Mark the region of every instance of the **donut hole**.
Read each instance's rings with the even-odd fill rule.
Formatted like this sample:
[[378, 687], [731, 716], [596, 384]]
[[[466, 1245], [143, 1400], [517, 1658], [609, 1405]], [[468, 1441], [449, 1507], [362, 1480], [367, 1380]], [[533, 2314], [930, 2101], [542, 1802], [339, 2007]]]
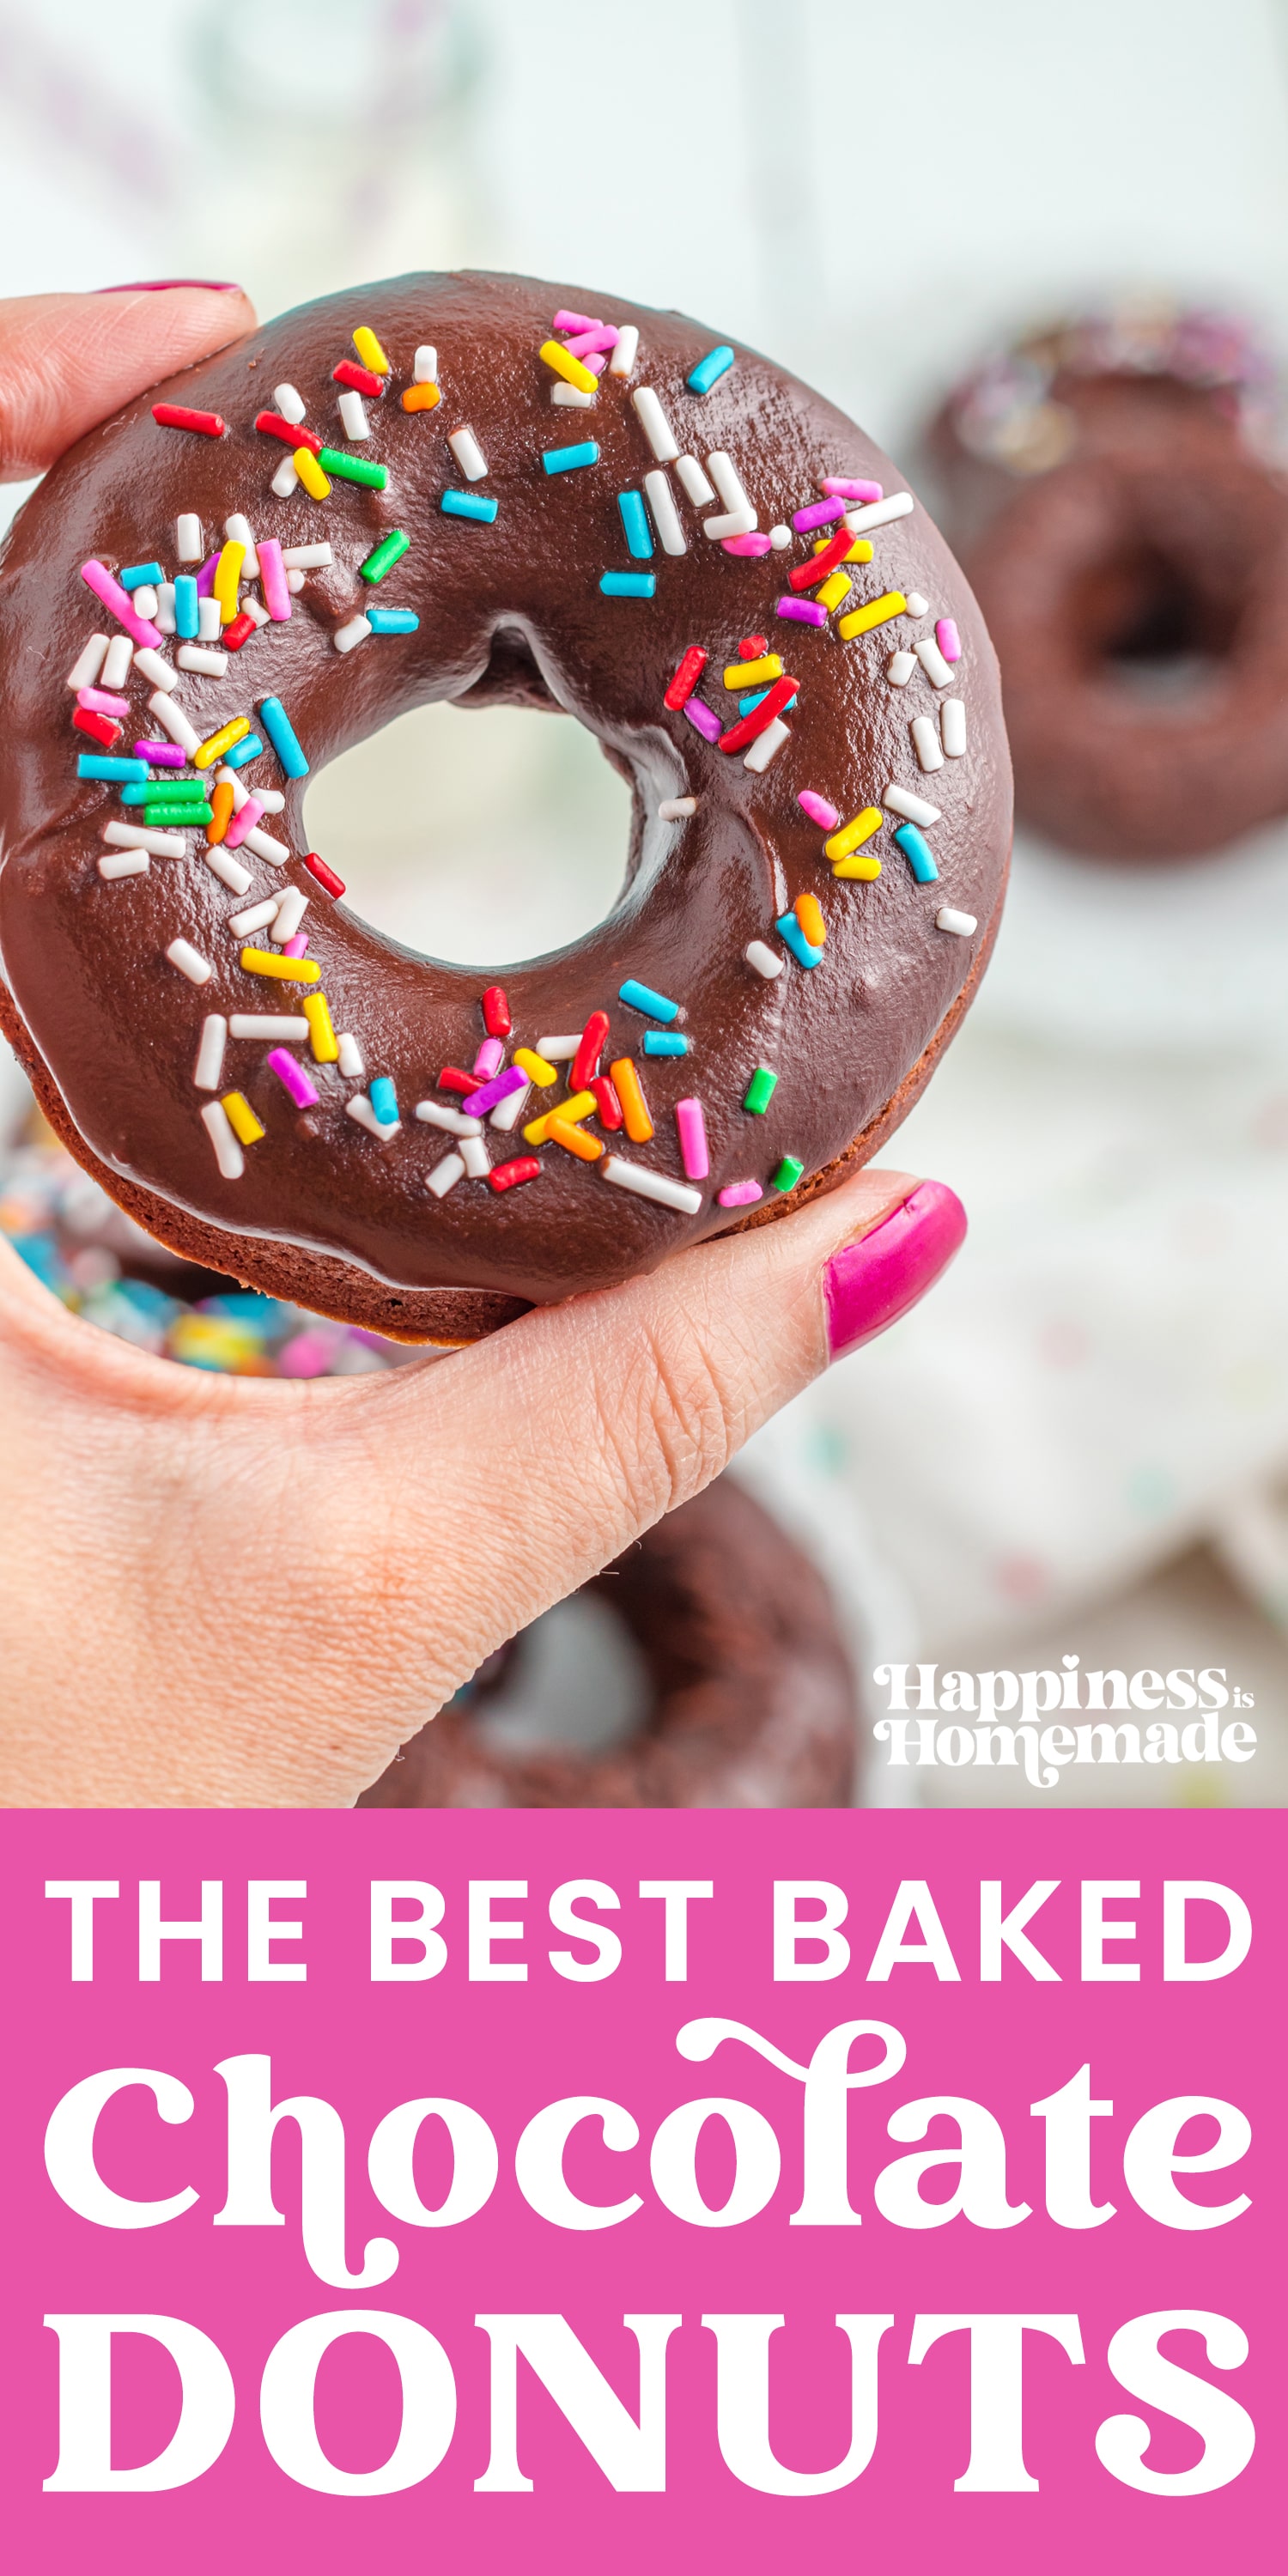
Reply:
[[502, 1758], [547, 1753], [572, 1753], [588, 1758], [621, 1749], [645, 1730], [656, 1708], [656, 1693], [645, 1659], [629, 1628], [600, 1590], [585, 1590], [552, 1607], [518, 1637], [493, 1680], [482, 1679], [468, 1708], [470, 1731], [488, 1754]]
[[1071, 611], [1104, 680], [1140, 699], [1162, 701], [1185, 697], [1218, 681], [1236, 643], [1239, 621], [1234, 601], [1216, 594], [1195, 577], [1193, 566], [1155, 544], [1144, 542], [1097, 564], [1075, 587]]

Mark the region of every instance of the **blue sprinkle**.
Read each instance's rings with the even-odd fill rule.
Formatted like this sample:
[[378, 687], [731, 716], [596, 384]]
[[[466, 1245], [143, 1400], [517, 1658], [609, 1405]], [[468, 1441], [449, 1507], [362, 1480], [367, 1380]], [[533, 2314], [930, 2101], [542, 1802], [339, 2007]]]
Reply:
[[904, 852], [915, 880], [919, 883], [930, 883], [938, 880], [938, 869], [929, 845], [920, 829], [911, 823], [905, 823], [892, 834], [895, 842]]
[[99, 754], [82, 754], [78, 756], [77, 773], [78, 779], [145, 781], [149, 775], [146, 762], [130, 757]]
[[822, 948], [816, 947], [807, 940], [794, 913], [789, 912], [777, 920], [776, 927], [783, 940], [802, 967], [813, 968], [820, 962], [823, 954]]
[[498, 501], [494, 498], [448, 488], [442, 494], [440, 507], [445, 514], [488, 523], [495, 521], [498, 513]]
[[634, 979], [628, 979], [619, 989], [619, 999], [629, 1007], [645, 1015], [670, 1023], [679, 1016], [679, 1004]]
[[383, 609], [371, 607], [365, 611], [372, 634], [403, 634], [417, 631], [420, 623], [418, 613], [405, 609]]
[[731, 346], [722, 344], [709, 352], [695, 367], [687, 378], [688, 387], [697, 394], [705, 395], [713, 386], [734, 364], [734, 352]]
[[626, 535], [629, 551], [634, 558], [647, 560], [652, 557], [654, 550], [652, 535], [642, 497], [635, 490], [618, 493], [618, 504]]
[[[738, 698], [738, 711], [740, 717], [744, 717], [754, 709], [768, 692], [768, 685]], [[779, 710], [780, 715], [786, 715], [798, 703], [798, 692], [794, 694]]]
[[651, 598], [655, 595], [656, 575], [611, 571], [601, 575], [599, 587], [602, 594], [612, 597], [628, 597]]
[[268, 697], [258, 705], [261, 721], [287, 778], [301, 778], [309, 774], [309, 764], [280, 700], [275, 697]]
[[238, 741], [224, 756], [222, 765], [236, 771], [264, 753], [264, 744], [260, 737], [253, 732]]
[[597, 442], [588, 440], [543, 452], [543, 466], [548, 475], [590, 466], [599, 460], [600, 451]]
[[164, 579], [163, 571], [159, 562], [152, 562], [123, 569], [118, 576], [120, 586], [131, 593], [138, 588], [145, 586], [159, 587]]
[[47, 1288], [58, 1294], [67, 1280], [68, 1275], [54, 1235], [48, 1232], [34, 1232], [29, 1234], [10, 1237], [13, 1249]]
[[649, 1030], [643, 1036], [643, 1053], [652, 1057], [683, 1056], [689, 1051], [690, 1040], [681, 1033]]
[[373, 1079], [368, 1087], [371, 1107], [376, 1118], [382, 1124], [393, 1124], [399, 1116], [395, 1085], [391, 1077], [381, 1076]]
[[174, 579], [176, 634], [182, 640], [191, 640], [197, 637], [199, 626], [199, 608], [196, 576], [180, 574]]

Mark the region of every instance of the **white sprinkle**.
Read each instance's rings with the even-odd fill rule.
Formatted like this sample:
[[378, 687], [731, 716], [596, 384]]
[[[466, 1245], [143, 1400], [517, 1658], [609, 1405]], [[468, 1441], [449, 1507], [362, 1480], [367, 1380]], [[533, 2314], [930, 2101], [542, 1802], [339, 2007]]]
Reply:
[[220, 846], [207, 844], [203, 841], [198, 846], [200, 854], [215, 875], [235, 894], [242, 895], [249, 891], [253, 874]]
[[464, 426], [449, 434], [448, 443], [466, 480], [472, 482], [483, 479], [489, 470], [475, 435], [470, 427]]
[[702, 467], [696, 458], [691, 455], [682, 455], [676, 461], [676, 474], [688, 498], [695, 507], [704, 507], [713, 502], [717, 496]]
[[67, 675], [66, 686], [73, 691], [95, 685], [109, 648], [110, 639], [106, 634], [95, 632], [88, 641]]
[[[257, 784], [255, 788], [256, 797], [265, 813], [280, 813], [284, 808], [286, 800], [283, 792]], [[236, 777], [237, 773], [233, 772], [231, 776]]]
[[776, 718], [753, 741], [744, 758], [743, 765], [745, 769], [754, 773], [763, 772], [790, 738], [790, 729], [781, 719]]
[[609, 360], [608, 373], [618, 377], [628, 377], [633, 370], [637, 358], [639, 334], [637, 326], [625, 325], [619, 331], [618, 340]]
[[767, 981], [774, 980], [783, 972], [786, 960], [782, 957], [775, 955], [765, 942], [753, 939], [744, 950], [744, 958], [758, 975]]
[[926, 828], [941, 820], [941, 811], [911, 791], [892, 782], [886, 788], [881, 802], [902, 817]]
[[885, 497], [881, 501], [859, 506], [846, 513], [844, 523], [852, 534], [858, 534], [889, 523], [911, 513], [916, 506], [911, 492], [903, 491]]
[[460, 1150], [467, 1176], [479, 1179], [486, 1177], [491, 1167], [490, 1160], [485, 1142], [481, 1136], [465, 1140]]
[[243, 1014], [232, 1014], [229, 1021], [229, 1034], [235, 1041], [305, 1043], [309, 1036], [309, 1023], [303, 1016], [274, 1014]]
[[303, 571], [292, 568], [286, 572], [286, 579], [288, 590], [293, 594], [297, 595], [304, 590], [307, 577]]
[[153, 621], [161, 633], [171, 635], [176, 633], [175, 590], [173, 582], [163, 582], [157, 590], [157, 605], [153, 612]]
[[274, 897], [260, 900], [250, 907], [228, 918], [227, 927], [231, 934], [240, 939], [263, 927], [274, 918], [278, 909], [278, 899]]
[[225, 521], [225, 535], [228, 540], [242, 544], [246, 550], [242, 570], [242, 577], [248, 580], [258, 579], [260, 570], [254, 538], [247, 518], [241, 513], [233, 513]]
[[698, 800], [694, 795], [679, 798], [662, 800], [657, 810], [659, 819], [665, 822], [677, 821], [696, 813]]
[[941, 727], [943, 751], [947, 758], [959, 758], [965, 755], [967, 747], [966, 709], [963, 700], [949, 697], [941, 703]]
[[[953, 669], [946, 661], [935, 638], [933, 635], [920, 638], [915, 647], [915, 654], [932, 686], [939, 689], [951, 686], [954, 678]], [[911, 612], [912, 603], [909, 599], [908, 605]]]
[[370, 426], [361, 394], [355, 389], [349, 388], [340, 393], [338, 406], [345, 434], [350, 441], [362, 441], [370, 438]]
[[220, 765], [215, 774], [215, 784], [227, 784], [232, 788], [234, 813], [239, 812], [241, 808], [249, 799], [250, 792], [239, 772]]
[[306, 407], [297, 389], [289, 382], [284, 382], [273, 389], [273, 402], [280, 416], [296, 426], [306, 418]]
[[943, 765], [943, 754], [934, 720], [926, 715], [913, 720], [911, 726], [912, 739], [922, 770], [928, 772], [933, 772]]
[[244, 836], [243, 846], [276, 866], [284, 865], [292, 855], [288, 846], [256, 826]]
[[346, 654], [372, 633], [369, 619], [360, 613], [335, 630], [332, 637], [334, 649], [341, 654]]
[[133, 606], [139, 616], [154, 621], [159, 603], [157, 589], [154, 585], [145, 584], [137, 587], [133, 594]]
[[552, 405], [584, 409], [594, 407], [596, 395], [562, 381], [556, 381], [549, 390]]
[[228, 1023], [222, 1015], [212, 1013], [203, 1022], [193, 1078], [195, 1087], [208, 1091], [217, 1091], [220, 1082], [228, 1033]]
[[180, 683], [177, 672], [154, 647], [142, 647], [133, 653], [133, 666], [158, 689], [168, 694], [178, 690]]
[[887, 665], [886, 677], [890, 685], [901, 688], [907, 685], [917, 666], [915, 653], [905, 649], [899, 649], [891, 655]]
[[427, 1176], [427, 1187], [436, 1198], [442, 1199], [465, 1174], [465, 1166], [461, 1153], [453, 1151], [442, 1158]]
[[771, 546], [776, 552], [786, 550], [792, 544], [792, 530], [781, 522], [775, 524], [769, 531]]
[[178, 516], [176, 524], [176, 557], [181, 564], [201, 563], [204, 553], [201, 519], [196, 513], [183, 513]]
[[655, 458], [662, 464], [678, 459], [680, 452], [662, 405], [655, 391], [649, 387], [637, 387], [631, 398]]
[[180, 707], [176, 705], [164, 688], [159, 687], [148, 701], [149, 711], [169, 736], [191, 757], [200, 746], [201, 739]]
[[509, 1131], [518, 1125], [526, 1113], [532, 1087], [529, 1083], [525, 1088], [508, 1094], [490, 1114], [488, 1123], [498, 1130]]
[[553, 1064], [570, 1061], [576, 1056], [581, 1042], [580, 1033], [569, 1035], [540, 1036], [537, 1041], [535, 1052], [547, 1062]]
[[678, 556], [687, 552], [687, 543], [667, 476], [661, 468], [655, 468], [644, 476], [644, 489], [663, 550], [667, 555]]
[[611, 1183], [688, 1215], [696, 1215], [703, 1205], [702, 1193], [611, 1153], [604, 1160], [602, 1167], [605, 1178]]
[[735, 513], [753, 509], [753, 526], [756, 522], [753, 507], [728, 453], [718, 450], [710, 453], [706, 458], [707, 469], [728, 512]]
[[261, 627], [269, 623], [269, 613], [249, 591], [240, 601], [240, 612], [248, 615], [257, 627]]
[[222, 610], [218, 600], [211, 596], [200, 598], [197, 603], [198, 619], [198, 642], [208, 644], [217, 642], [222, 628]]
[[221, 1176], [231, 1180], [241, 1179], [245, 1170], [244, 1155], [221, 1101], [211, 1101], [204, 1106], [200, 1114], [210, 1136]]
[[148, 872], [150, 864], [148, 853], [144, 850], [136, 848], [116, 855], [104, 854], [98, 861], [98, 871], [104, 880], [110, 882]]
[[184, 643], [176, 651], [176, 663], [179, 669], [222, 678], [226, 672], [229, 658], [227, 652], [212, 647]]
[[330, 566], [333, 561], [333, 552], [330, 543], [325, 541], [282, 548], [282, 564], [288, 570]]
[[425, 1100], [418, 1103], [414, 1113], [417, 1119], [458, 1137], [476, 1137], [482, 1134], [482, 1121], [434, 1100]]
[[111, 821], [103, 826], [103, 838], [110, 845], [136, 852], [145, 851], [156, 857], [183, 858], [187, 851], [187, 843], [182, 832], [141, 828], [135, 824], [122, 821]]
[[112, 637], [103, 661], [99, 685], [107, 691], [120, 691], [127, 682], [134, 654], [133, 642], [127, 633]]
[[977, 917], [947, 907], [939, 909], [935, 917], [937, 928], [959, 937], [971, 937], [978, 927]]
[[366, 1073], [365, 1062], [356, 1038], [350, 1033], [337, 1033], [338, 1057], [338, 1070], [344, 1078], [364, 1080]]
[[283, 498], [290, 497], [298, 486], [299, 476], [292, 455], [286, 455], [272, 477], [270, 488], [275, 495]]
[[702, 522], [704, 534], [710, 539], [718, 541], [751, 533], [757, 527], [757, 513], [749, 506], [712, 517]]
[[274, 940], [280, 944], [295, 937], [299, 931], [311, 898], [299, 888], [291, 887], [281, 896], [276, 909]]
[[415, 351], [413, 366], [413, 380], [418, 383], [438, 383], [438, 364], [436, 348], [431, 344], [421, 344]]
[[918, 592], [909, 592], [906, 596], [906, 613], [913, 618], [921, 618], [929, 613], [929, 602]]
[[166, 958], [191, 982], [200, 986], [210, 979], [213, 969], [209, 961], [205, 960], [188, 941], [178, 937], [165, 950]]
[[401, 1121], [382, 1122], [378, 1119], [369, 1099], [365, 1094], [356, 1094], [345, 1103], [346, 1113], [382, 1141], [387, 1141], [400, 1131]]

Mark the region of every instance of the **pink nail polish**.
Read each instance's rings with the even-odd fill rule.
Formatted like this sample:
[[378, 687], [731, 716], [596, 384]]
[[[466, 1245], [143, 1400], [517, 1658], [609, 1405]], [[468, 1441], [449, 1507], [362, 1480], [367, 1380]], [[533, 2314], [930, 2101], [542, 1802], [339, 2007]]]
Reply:
[[204, 280], [193, 278], [173, 278], [168, 280], [130, 281], [103, 287], [92, 291], [98, 294], [117, 292], [162, 291], [178, 288], [196, 288], [210, 291], [243, 292], [238, 282]]
[[833, 1359], [877, 1336], [920, 1299], [959, 1249], [968, 1227], [965, 1211], [957, 1196], [941, 1182], [923, 1181], [871, 1231], [832, 1257], [825, 1267], [823, 1284], [829, 1343]]

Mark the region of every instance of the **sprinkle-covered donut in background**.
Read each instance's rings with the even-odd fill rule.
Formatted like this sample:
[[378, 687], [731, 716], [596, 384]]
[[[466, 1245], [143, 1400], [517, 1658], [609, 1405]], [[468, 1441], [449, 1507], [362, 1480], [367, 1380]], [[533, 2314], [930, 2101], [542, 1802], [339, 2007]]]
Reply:
[[[782, 1212], [868, 1158], [907, 1110], [970, 998], [997, 922], [1009, 849], [1011, 793], [995, 662], [970, 589], [902, 478], [839, 411], [764, 359], [679, 316], [508, 276], [403, 278], [304, 307], [126, 408], [62, 459], [19, 515], [5, 547], [0, 622], [7, 718], [0, 755], [0, 1013], [55, 1129], [126, 1210], [182, 1254], [312, 1309], [405, 1337], [466, 1341], [536, 1303], [628, 1278], [695, 1240]], [[625, 888], [608, 920], [573, 947], [502, 974], [421, 959], [358, 920], [304, 824], [305, 783], [328, 759], [420, 702], [565, 708], [588, 726], [635, 790]]]
[[721, 1479], [661, 1521], [585, 1590], [617, 1614], [644, 1663], [653, 1702], [633, 1739], [600, 1752], [518, 1750], [488, 1725], [493, 1665], [501, 1663], [503, 1684], [522, 1663], [524, 1638], [511, 1659], [497, 1658], [409, 1744], [358, 1805], [409, 1807], [839, 1807], [853, 1803], [860, 1740], [855, 1682], [826, 1585], [816, 1568], [761, 1506], [730, 1479]]
[[929, 439], [949, 529], [975, 586], [999, 653], [1020, 820], [1067, 848], [1095, 858], [1141, 861], [1200, 856], [1226, 848], [1242, 833], [1288, 812], [1288, 636], [1281, 608], [1288, 577], [1288, 482], [1271, 461], [1273, 370], [1244, 327], [1219, 316], [1137, 305], [1028, 335], [959, 384], [938, 415]]

